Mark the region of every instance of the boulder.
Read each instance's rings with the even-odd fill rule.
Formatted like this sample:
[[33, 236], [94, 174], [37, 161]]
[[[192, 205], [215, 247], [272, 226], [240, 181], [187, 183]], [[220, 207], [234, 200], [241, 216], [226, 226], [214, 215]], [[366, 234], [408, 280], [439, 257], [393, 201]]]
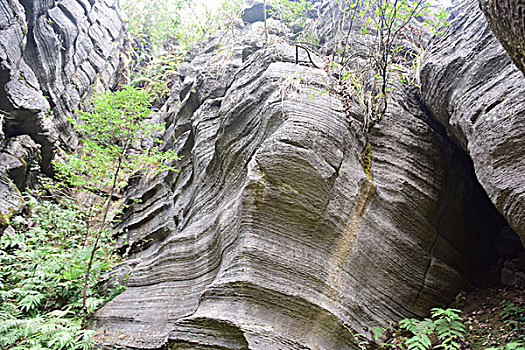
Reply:
[[11, 218], [20, 212], [21, 212], [24, 207], [25, 203], [20, 192], [14, 183], [4, 174], [3, 176], [0, 176], [0, 236], [4, 231], [9, 226]]
[[20, 191], [23, 191], [27, 186], [34, 182], [32, 179], [38, 171], [38, 165], [40, 162], [40, 147], [27, 135], [21, 135], [9, 139], [4, 150], [0, 154], [0, 174], [6, 174], [13, 182]]
[[[265, 15], [264, 11], [265, 5], [262, 3], [257, 2], [249, 6], [242, 10], [241, 19], [246, 23], [252, 23], [265, 20]], [[270, 18], [272, 14], [271, 13], [272, 6], [266, 4], [266, 14], [267, 18]]]

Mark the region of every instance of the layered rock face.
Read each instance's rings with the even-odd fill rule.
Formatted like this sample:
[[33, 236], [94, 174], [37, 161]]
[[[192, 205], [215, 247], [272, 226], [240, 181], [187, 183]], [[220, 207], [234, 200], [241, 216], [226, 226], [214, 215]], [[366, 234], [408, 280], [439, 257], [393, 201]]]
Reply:
[[489, 20], [489, 24], [499, 40], [508, 52], [515, 63], [521, 71], [525, 73], [525, 1], [521, 0], [479, 0], [479, 4]]
[[[236, 26], [235, 40], [229, 41], [225, 32], [216, 36], [181, 70], [182, 84], [162, 111], [169, 127], [165, 139], [183, 157], [179, 172], [138, 180], [128, 196], [142, 199], [127, 210], [117, 231], [122, 252], [130, 258], [117, 269], [129, 287], [95, 315], [94, 327], [103, 331], [100, 346], [141, 349], [356, 349], [347, 327], [367, 333], [367, 327], [408, 316], [424, 316], [429, 308], [449, 302], [459, 290], [500, 281], [499, 277], [484, 273], [504, 255], [492, 242], [502, 230], [510, 230], [477, 181], [470, 159], [447, 135], [447, 131], [428, 111], [414, 88], [399, 88], [385, 116], [365, 138], [360, 121], [348, 119], [335, 79], [324, 71], [322, 58], [314, 55], [315, 69], [303, 51], [299, 64], [295, 64], [295, 47], [287, 42], [287, 35], [270, 36], [270, 42], [265, 46], [261, 22]], [[451, 100], [436, 102], [452, 81], [444, 79], [428, 80], [441, 72], [428, 60], [423, 71], [424, 84], [436, 84], [424, 88], [426, 99], [436, 113]], [[471, 19], [461, 15], [447, 35], [466, 45], [476, 45], [479, 38], [457, 28], [469, 25], [488, 28], [481, 15]], [[506, 68], [509, 58], [494, 50], [488, 60]], [[372, 161], [372, 172], [366, 175], [360, 163], [364, 157]], [[429, 52], [438, 52], [449, 43], [440, 38]], [[484, 77], [494, 85], [500, 82], [494, 71]], [[515, 217], [503, 210], [515, 228], [522, 218]], [[511, 105], [501, 104], [510, 115], [515, 111]], [[372, 152], [363, 152], [368, 138]], [[492, 35], [486, 42], [496, 44]], [[275, 24], [269, 19], [270, 32]]]
[[525, 171], [525, 76], [513, 63], [505, 50], [491, 31], [476, 2], [464, 2], [453, 11], [454, 18], [449, 29], [428, 48], [421, 72], [422, 94], [425, 103], [433, 114], [447, 129], [448, 133], [472, 159], [477, 177], [493, 203], [525, 243], [525, 187], [523, 182]]
[[[75, 139], [68, 127], [66, 119], [94, 84], [109, 85], [119, 61], [119, 51], [123, 37], [122, 25], [116, 10], [114, 1], [60, 0], [0, 0], [0, 143], [2, 184], [13, 180], [21, 190], [26, 183], [19, 180], [26, 178], [28, 173], [20, 174], [31, 168], [25, 164], [33, 161], [41, 166], [45, 172], [51, 173], [50, 163], [55, 149], [59, 144], [69, 147], [75, 147]], [[7, 215], [8, 209], [15, 207], [0, 201], [1, 215]], [[20, 164], [8, 160], [14, 157]], [[32, 149], [26, 153], [21, 148]], [[17, 197], [16, 191], [9, 195]], [[40, 162], [34, 155], [41, 156]], [[12, 145], [21, 143], [20, 147]]]

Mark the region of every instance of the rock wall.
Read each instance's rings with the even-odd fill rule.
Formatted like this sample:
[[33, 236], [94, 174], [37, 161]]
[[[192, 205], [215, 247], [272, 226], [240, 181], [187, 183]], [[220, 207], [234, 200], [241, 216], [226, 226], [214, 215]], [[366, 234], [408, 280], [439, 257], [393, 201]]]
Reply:
[[[459, 290], [502, 281], [501, 261], [519, 254], [513, 230], [525, 238], [524, 140], [525, 136], [525, 79], [496, 39], [475, 1], [463, 1], [455, 8], [451, 26], [429, 46], [421, 71], [421, 96], [415, 88], [399, 87], [385, 117], [364, 137], [358, 111], [350, 121], [335, 78], [326, 73], [324, 57], [313, 55], [314, 67], [303, 50], [296, 65], [292, 31], [275, 19], [268, 19], [270, 41], [265, 45], [259, 4], [246, 22], [216, 36], [191, 53], [191, 61], [180, 68], [181, 81], [160, 115], [167, 121], [166, 146], [175, 148], [182, 157], [179, 173], [166, 173], [154, 178], [135, 179], [128, 196], [143, 199], [126, 211], [116, 231], [121, 253], [128, 259], [116, 269], [116, 278], [127, 281], [128, 289], [96, 314], [93, 325], [102, 331], [100, 346], [140, 349], [180, 348], [198, 349], [356, 349], [346, 326], [367, 334], [368, 327], [408, 316], [424, 316], [428, 308], [449, 302]], [[113, 0], [0, 0], [0, 231], [23, 205], [19, 191], [32, 181], [31, 165], [38, 164], [50, 174], [50, 163], [57, 145], [76, 146], [65, 119], [94, 84], [109, 85], [119, 60], [122, 30]], [[493, 28], [520, 68], [518, 18], [512, 18]], [[491, 19], [494, 4], [488, 0], [479, 0]], [[363, 157], [371, 161], [371, 173], [365, 173], [361, 164]], [[371, 152], [362, 152], [369, 141]]]
[[[289, 44], [290, 33], [270, 19], [270, 44], [265, 45], [261, 22], [240, 24], [233, 30], [234, 40], [221, 32], [193, 55], [192, 61], [181, 68], [181, 83], [162, 113], [169, 127], [165, 137], [167, 147], [174, 147], [182, 157], [179, 173], [167, 173], [152, 179], [137, 179], [128, 196], [142, 199], [130, 207], [116, 231], [123, 254], [129, 259], [116, 270], [129, 287], [96, 314], [93, 326], [102, 331], [100, 346], [138, 349], [356, 349], [346, 326], [367, 334], [368, 327], [408, 316], [424, 316], [429, 308], [449, 302], [460, 289], [499, 282], [498, 269], [491, 269], [503, 255], [494, 245], [494, 239], [508, 226], [477, 181], [471, 159], [450, 138], [448, 119], [435, 119], [413, 88], [399, 88], [388, 112], [367, 137], [371, 145], [372, 172], [366, 175], [360, 163], [366, 140], [359, 120], [349, 120], [335, 79], [324, 71], [322, 57], [312, 57], [321, 70], [313, 67], [303, 51], [299, 65], [295, 63], [295, 47]], [[440, 71], [428, 60], [423, 70], [423, 84], [436, 84], [422, 89], [433, 113], [453, 101], [431, 104], [452, 81], [427, 79]], [[469, 25], [488, 28], [481, 17], [458, 16], [446, 36], [474, 46], [480, 38], [456, 28]], [[506, 68], [510, 59], [493, 50], [487, 59]], [[438, 39], [429, 52], [438, 52], [446, 39]], [[484, 77], [493, 84], [500, 82], [494, 72]], [[501, 105], [509, 114], [515, 112], [511, 105]]]
[[521, 0], [479, 0], [479, 3], [488, 20], [491, 27], [496, 36], [508, 52], [516, 65], [525, 75], [525, 1]]
[[477, 178], [498, 210], [504, 215], [510, 225], [525, 243], [525, 188], [523, 181], [525, 170], [525, 76], [513, 63], [505, 50], [491, 31], [483, 14], [475, 2], [464, 1], [455, 8], [451, 25], [444, 35], [433, 42], [426, 52], [421, 72], [422, 94], [425, 103], [433, 114], [446, 128], [448, 133], [455, 141], [472, 159]]
[[[50, 162], [57, 146], [75, 148], [76, 140], [68, 126], [67, 118], [94, 84], [109, 85], [119, 61], [119, 51], [123, 38], [122, 25], [113, 0], [0, 0], [0, 158], [2, 162], [0, 169], [1, 184], [14, 181], [21, 191], [26, 183], [20, 180], [25, 178], [30, 167], [26, 163], [38, 163], [44, 172], [51, 173]], [[16, 207], [0, 200], [0, 215], [8, 216], [9, 209]], [[29, 149], [31, 156], [26, 157], [19, 153], [13, 154], [14, 148], [20, 151], [20, 147]], [[16, 192], [10, 191], [9, 197], [20, 196]], [[13, 158], [18, 159], [19, 164], [14, 161], [6, 161]], [[13, 148], [13, 144], [21, 144]]]

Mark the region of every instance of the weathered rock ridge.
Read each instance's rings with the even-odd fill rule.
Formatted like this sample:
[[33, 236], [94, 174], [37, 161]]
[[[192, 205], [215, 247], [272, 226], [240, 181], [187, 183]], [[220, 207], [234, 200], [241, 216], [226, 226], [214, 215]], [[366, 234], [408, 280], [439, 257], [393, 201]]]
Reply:
[[[367, 177], [360, 164], [365, 141], [359, 120], [350, 124], [334, 79], [323, 70], [312, 67], [303, 51], [300, 64], [295, 64], [295, 51], [278, 23], [269, 19], [270, 31], [270, 43], [264, 46], [261, 22], [242, 24], [235, 28], [235, 40], [220, 32], [180, 70], [182, 82], [162, 112], [167, 123], [166, 146], [175, 148], [182, 157], [179, 173], [167, 173], [152, 179], [137, 179], [128, 196], [143, 200], [129, 208], [117, 230], [122, 252], [130, 258], [116, 270], [122, 277], [129, 276], [128, 289], [95, 314], [94, 326], [104, 331], [101, 345], [135, 349], [356, 349], [345, 326], [367, 333], [367, 327], [408, 316], [423, 316], [430, 307], [447, 304], [461, 289], [500, 282], [498, 260], [510, 257], [495, 243], [504, 231], [513, 234], [502, 214], [516, 231], [523, 235], [523, 175], [523, 115], [518, 98], [525, 80], [492, 34], [480, 10], [471, 1], [461, 4], [446, 35], [432, 42], [422, 72], [422, 99], [416, 88], [400, 88], [386, 116], [367, 135], [371, 145], [372, 175]], [[323, 58], [314, 55], [314, 61], [323, 67]]]
[[67, 118], [94, 84], [108, 86], [119, 62], [119, 52], [123, 38], [122, 25], [113, 0], [0, 0], [0, 158], [2, 162], [0, 169], [0, 184], [3, 197], [12, 199], [5, 202], [0, 198], [0, 215], [6, 219], [18, 208], [11, 201], [20, 202], [19, 195], [10, 181], [14, 181], [21, 191], [24, 187], [30, 163], [39, 164], [45, 172], [51, 173], [50, 162], [57, 147], [75, 147], [76, 140], [67, 123]]

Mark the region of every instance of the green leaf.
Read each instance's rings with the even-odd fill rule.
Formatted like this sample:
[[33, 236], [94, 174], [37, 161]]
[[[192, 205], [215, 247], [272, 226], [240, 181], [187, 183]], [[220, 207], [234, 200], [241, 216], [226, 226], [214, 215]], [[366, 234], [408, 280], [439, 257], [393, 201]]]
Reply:
[[45, 297], [45, 295], [34, 291], [30, 291], [22, 300], [20, 300], [19, 305], [23, 311], [30, 311], [35, 309], [41, 304]]
[[374, 341], [376, 341], [380, 338], [383, 333], [385, 329], [380, 327], [374, 326], [370, 328], [372, 329], [371, 330], [373, 335]]

